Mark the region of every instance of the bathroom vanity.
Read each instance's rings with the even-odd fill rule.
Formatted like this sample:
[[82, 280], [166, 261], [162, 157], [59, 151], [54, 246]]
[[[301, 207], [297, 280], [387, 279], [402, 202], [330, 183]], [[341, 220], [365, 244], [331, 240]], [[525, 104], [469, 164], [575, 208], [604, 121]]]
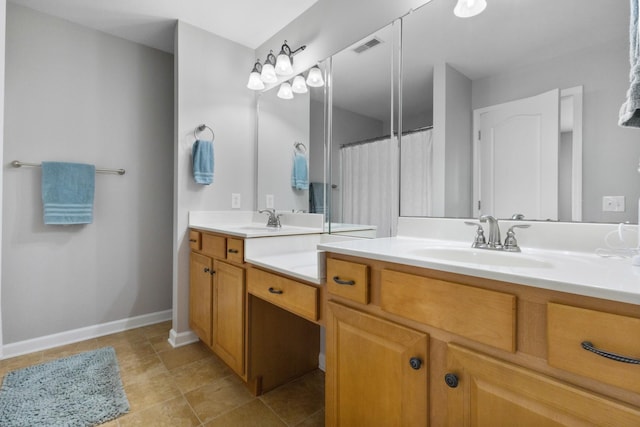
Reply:
[[[487, 254], [470, 249], [468, 243], [456, 239], [474, 237], [460, 221], [445, 220], [422, 231], [409, 219], [400, 221], [399, 237], [386, 239], [322, 240], [320, 233], [307, 236], [319, 250], [308, 255], [301, 236], [241, 237], [230, 228], [225, 232], [191, 228], [191, 328], [258, 394], [318, 367], [320, 325], [326, 326], [326, 426], [513, 425], [514, 418], [526, 425], [591, 425], [640, 426], [640, 279], [628, 260], [599, 258], [592, 254], [539, 248], [511, 254]], [[553, 235], [564, 242], [565, 237], [550, 225], [535, 225], [537, 232], [521, 230], [522, 241], [534, 244]], [[287, 256], [267, 255], [267, 250], [283, 243], [291, 250]], [[314, 255], [317, 263], [314, 274], [301, 260], [310, 261]]]

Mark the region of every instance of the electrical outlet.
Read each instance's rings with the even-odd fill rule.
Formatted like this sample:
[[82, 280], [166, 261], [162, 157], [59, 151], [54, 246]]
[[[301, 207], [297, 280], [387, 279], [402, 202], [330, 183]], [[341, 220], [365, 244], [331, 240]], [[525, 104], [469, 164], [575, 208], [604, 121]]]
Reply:
[[603, 206], [602, 208], [603, 212], [625, 212], [625, 196], [603, 196]]
[[232, 193], [231, 198], [231, 208], [234, 209], [240, 209], [241, 207], [241, 194], [237, 193]]
[[266, 208], [274, 208], [274, 195], [270, 194], [268, 194], [267, 193], [265, 203], [266, 201]]

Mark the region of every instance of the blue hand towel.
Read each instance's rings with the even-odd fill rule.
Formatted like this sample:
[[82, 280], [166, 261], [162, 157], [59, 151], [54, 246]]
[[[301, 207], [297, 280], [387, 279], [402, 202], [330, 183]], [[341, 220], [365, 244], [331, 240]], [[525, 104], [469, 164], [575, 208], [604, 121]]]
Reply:
[[619, 126], [640, 127], [640, 50], [638, 22], [639, 12], [638, 0], [630, 0], [630, 63], [631, 67], [630, 74], [630, 86], [627, 94], [627, 98], [619, 111]]
[[55, 162], [42, 162], [42, 197], [44, 209], [44, 224], [87, 224], [93, 222], [93, 206], [95, 187], [95, 166], [87, 164]]
[[211, 184], [213, 181], [214, 165], [214, 158], [213, 141], [201, 140], [196, 140], [193, 146], [192, 156], [193, 158], [193, 174], [196, 183], [207, 185]]
[[292, 187], [297, 190], [307, 190], [309, 187], [307, 159], [305, 155], [297, 151], [294, 155], [291, 182]]

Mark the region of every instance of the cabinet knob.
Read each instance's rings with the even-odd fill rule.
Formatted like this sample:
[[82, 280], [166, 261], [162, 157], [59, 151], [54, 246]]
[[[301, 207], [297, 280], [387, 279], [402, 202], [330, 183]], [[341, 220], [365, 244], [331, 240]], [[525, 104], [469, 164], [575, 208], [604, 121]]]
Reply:
[[422, 360], [420, 358], [416, 357], [412, 357], [409, 361], [411, 368], [415, 370], [419, 370], [420, 369], [422, 364]]
[[214, 275], [215, 273], [215, 271], [214, 270], [207, 267], [205, 267], [203, 271], [205, 273], [209, 273], [210, 275]]
[[205, 273], [209, 273], [211, 270], [207, 267], [205, 267], [203, 271]]
[[455, 374], [451, 373], [447, 373], [444, 378], [445, 379], [445, 383], [451, 388], [455, 388], [458, 386], [459, 382], [458, 378]]

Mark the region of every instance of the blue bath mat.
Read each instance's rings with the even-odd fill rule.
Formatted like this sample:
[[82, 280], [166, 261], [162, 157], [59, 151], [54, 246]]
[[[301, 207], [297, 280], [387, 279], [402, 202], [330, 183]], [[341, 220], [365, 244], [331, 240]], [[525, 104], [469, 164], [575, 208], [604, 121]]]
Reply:
[[118, 417], [129, 411], [129, 404], [123, 388], [115, 351], [111, 346], [9, 372], [5, 377], [0, 392], [0, 427], [30, 427], [43, 426], [86, 427], [95, 426]]

